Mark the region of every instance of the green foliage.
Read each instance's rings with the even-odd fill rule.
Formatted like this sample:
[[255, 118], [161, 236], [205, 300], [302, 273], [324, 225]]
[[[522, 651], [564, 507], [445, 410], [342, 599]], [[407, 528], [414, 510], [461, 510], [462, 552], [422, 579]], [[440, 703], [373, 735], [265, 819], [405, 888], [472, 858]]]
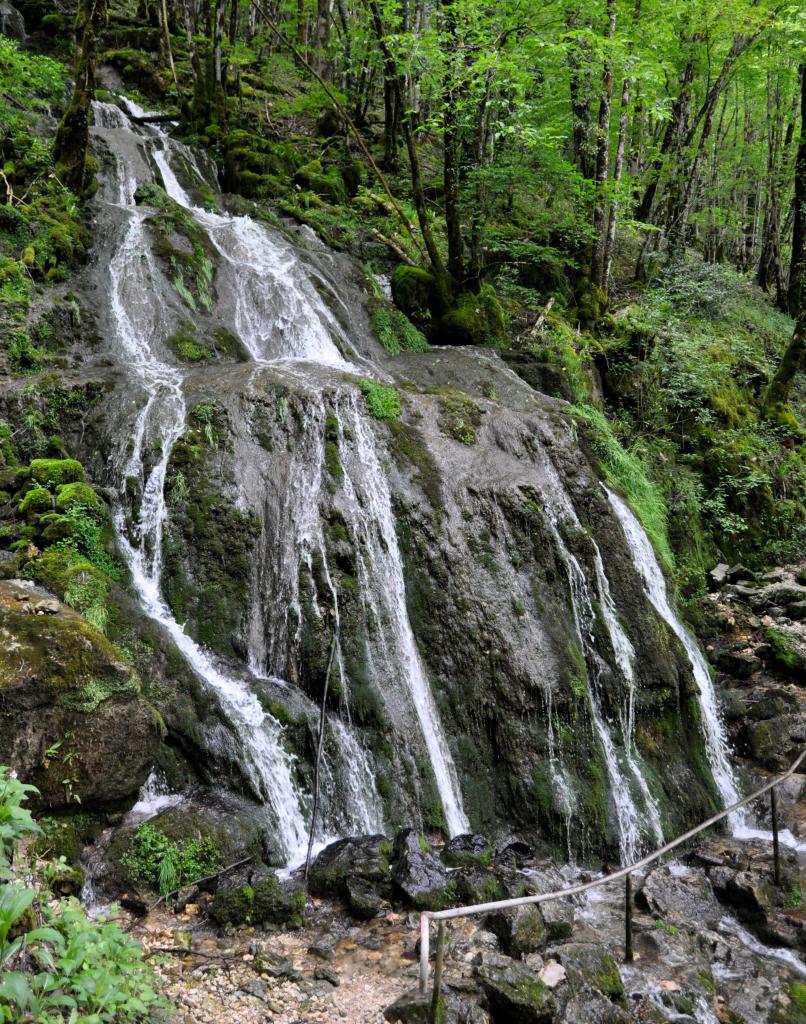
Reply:
[[38, 907], [45, 925], [35, 928], [32, 908], [37, 896], [36, 890], [14, 880], [11, 868], [14, 849], [25, 835], [39, 830], [27, 810], [21, 806], [33, 789], [18, 782], [5, 767], [0, 767], [0, 876], [6, 883], [0, 885], [0, 1021], [12, 1024], [27, 1020], [41, 1024], [60, 1024], [65, 1020], [95, 1024], [126, 1024], [144, 1020], [150, 1010], [164, 1007], [158, 992], [158, 981], [151, 968], [143, 961], [142, 948], [125, 933], [115, 921], [102, 917], [92, 922], [74, 900]]
[[370, 415], [374, 418], [380, 420], [395, 420], [399, 419], [401, 411], [400, 395], [396, 388], [386, 386], [367, 380], [360, 380], [358, 385], [364, 396]]
[[36, 792], [34, 787], [20, 782], [8, 767], [0, 765], [0, 893], [4, 889], [2, 883], [12, 877], [11, 866], [15, 848], [26, 835], [40, 831], [27, 808], [22, 806], [30, 794]]
[[209, 835], [194, 839], [173, 840], [151, 825], [143, 824], [135, 832], [122, 862], [134, 879], [144, 882], [163, 895], [191, 882], [214, 873], [222, 865], [220, 849], [214, 839]]
[[84, 471], [81, 463], [73, 459], [46, 459], [42, 458], [31, 460], [30, 469], [32, 479], [45, 486], [53, 488], [64, 484], [84, 481]]
[[375, 310], [371, 318], [371, 325], [379, 340], [386, 350], [392, 355], [396, 355], [403, 351], [410, 351], [423, 352], [429, 349], [428, 343], [421, 331], [402, 313], [398, 310], [383, 307]]
[[674, 569], [674, 561], [667, 537], [667, 509], [662, 493], [652, 482], [648, 474], [648, 468], [640, 444], [628, 450], [618, 440], [605, 416], [592, 406], [571, 408], [572, 413], [587, 426], [593, 448], [599, 459], [609, 484], [623, 493], [643, 526], [662, 562], [669, 571]]

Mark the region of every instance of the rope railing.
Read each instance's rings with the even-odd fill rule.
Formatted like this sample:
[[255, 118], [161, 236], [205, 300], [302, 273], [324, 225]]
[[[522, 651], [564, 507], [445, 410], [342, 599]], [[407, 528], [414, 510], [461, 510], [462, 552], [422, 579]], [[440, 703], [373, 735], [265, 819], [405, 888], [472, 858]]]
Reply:
[[448, 909], [441, 911], [423, 911], [420, 916], [420, 992], [424, 996], [428, 987], [430, 948], [430, 923], [433, 919], [439, 923], [436, 955], [434, 985], [430, 1019], [435, 1020], [439, 1000], [443, 964], [446, 920], [469, 916], [526, 905], [538, 904], [575, 895], [610, 884], [621, 879], [626, 879], [626, 929], [625, 960], [632, 962], [631, 881], [632, 873], [648, 866], [694, 837], [765, 794], [771, 792], [772, 828], [775, 884], [780, 886], [780, 861], [776, 795], [775, 788], [794, 774], [806, 756], [806, 746], [786, 771], [750, 794], [682, 834], [670, 842], [630, 864], [606, 876], [551, 892]]

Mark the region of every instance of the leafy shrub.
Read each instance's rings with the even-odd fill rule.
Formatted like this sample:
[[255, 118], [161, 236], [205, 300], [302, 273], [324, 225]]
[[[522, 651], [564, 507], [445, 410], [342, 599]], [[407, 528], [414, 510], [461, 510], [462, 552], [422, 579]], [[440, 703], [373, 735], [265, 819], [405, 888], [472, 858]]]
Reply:
[[394, 309], [381, 308], [376, 310], [371, 316], [371, 325], [379, 340], [386, 350], [392, 355], [396, 355], [403, 351], [410, 351], [423, 352], [428, 350], [429, 346], [423, 334], [401, 311]]
[[137, 829], [122, 862], [134, 879], [144, 882], [163, 895], [191, 882], [211, 874], [221, 867], [221, 853], [215, 840], [209, 835], [193, 839], [173, 840], [149, 824], [144, 824]]
[[11, 868], [14, 849], [25, 834], [39, 830], [27, 810], [21, 806], [33, 788], [20, 783], [5, 767], [0, 767], [0, 876], [6, 883], [0, 885], [0, 1023], [15, 1024], [26, 1021], [48, 1024], [85, 1021], [89, 1024], [126, 1024], [144, 1019], [151, 1011], [164, 1005], [158, 993], [158, 979], [143, 959], [141, 945], [133, 941], [113, 919], [90, 920], [76, 900], [62, 900], [54, 905], [38, 907], [45, 925], [31, 928], [36, 890], [13, 879]]
[[395, 420], [400, 417], [401, 407], [399, 392], [393, 387], [389, 387], [367, 380], [360, 380], [359, 387], [363, 394], [370, 414], [373, 418], [381, 420]]

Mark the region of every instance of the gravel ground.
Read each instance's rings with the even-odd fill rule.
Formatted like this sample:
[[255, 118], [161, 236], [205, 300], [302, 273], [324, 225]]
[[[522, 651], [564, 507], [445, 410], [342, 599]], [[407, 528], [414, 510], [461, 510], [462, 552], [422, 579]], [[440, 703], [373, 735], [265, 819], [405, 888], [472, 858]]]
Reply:
[[161, 909], [136, 925], [132, 932], [156, 960], [163, 950], [171, 950], [158, 965], [166, 996], [176, 1008], [176, 1024], [307, 1024], [348, 1021], [352, 1024], [383, 1024], [383, 1009], [417, 983], [417, 964], [413, 951], [417, 935], [415, 918], [392, 913], [360, 927], [349, 927], [344, 914], [314, 902], [310, 925], [301, 931], [268, 933], [257, 929], [243, 929], [230, 936], [218, 936], [200, 922], [200, 908], [192, 905], [180, 916]]

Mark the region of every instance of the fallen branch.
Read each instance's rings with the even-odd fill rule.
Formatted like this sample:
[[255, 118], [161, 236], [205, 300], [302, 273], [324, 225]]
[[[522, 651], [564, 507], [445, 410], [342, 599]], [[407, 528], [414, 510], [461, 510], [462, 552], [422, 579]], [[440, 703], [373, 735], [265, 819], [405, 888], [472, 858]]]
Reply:
[[149, 913], [171, 896], [175, 895], [183, 889], [215, 879], [253, 860], [253, 856], [251, 855], [238, 861], [226, 866], [211, 874], [187, 883], [174, 889], [162, 895], [148, 908], [147, 913]]
[[376, 238], [387, 246], [401, 262], [409, 266], [418, 266], [394, 240], [383, 234], [378, 230], [373, 228], [372, 233]]
[[130, 115], [130, 119], [133, 123], [140, 124], [160, 124], [177, 122], [180, 116], [176, 114], [145, 114], [147, 115], [137, 116]]

